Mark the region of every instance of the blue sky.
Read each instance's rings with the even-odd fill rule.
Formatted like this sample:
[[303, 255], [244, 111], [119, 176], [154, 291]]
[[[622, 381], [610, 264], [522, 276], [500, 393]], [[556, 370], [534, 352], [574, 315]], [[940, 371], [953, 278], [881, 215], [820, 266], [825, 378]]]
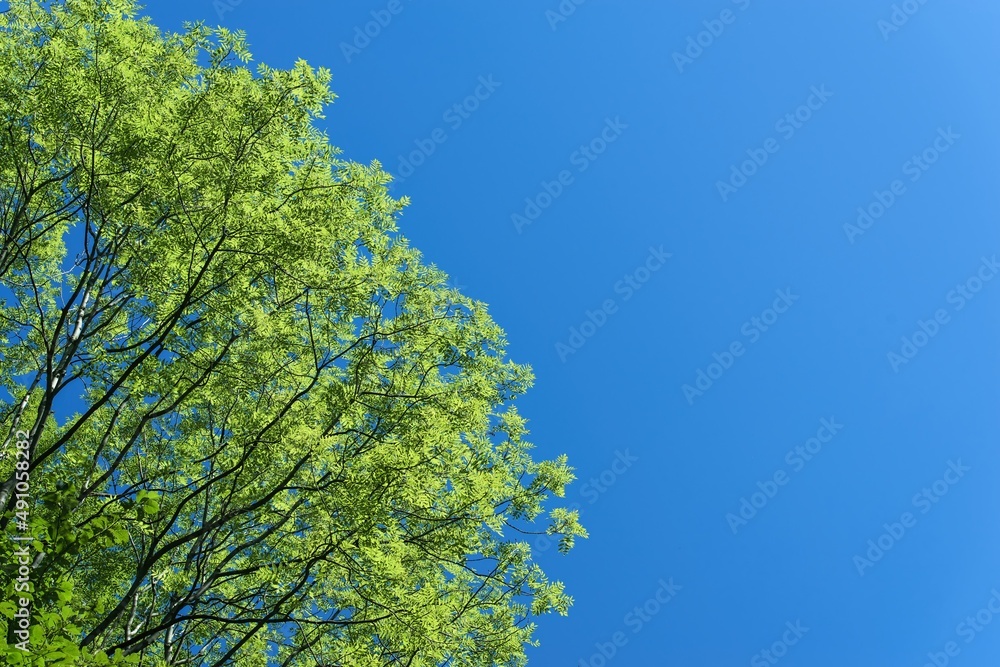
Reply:
[[511, 358], [533, 365], [537, 385], [519, 401], [541, 458], [567, 452], [580, 478], [569, 493], [591, 535], [566, 558], [540, 544], [538, 559], [577, 599], [568, 618], [545, 617], [529, 655], [533, 665], [807, 665], [994, 666], [1000, 642], [1000, 558], [998, 415], [1000, 257], [996, 47], [1000, 5], [986, 0], [775, 4], [753, 0], [674, 3], [587, 1], [521, 3], [394, 0], [270, 3], [256, 0], [150, 2], [146, 11], [165, 29], [198, 19], [246, 31], [256, 60], [287, 68], [299, 57], [331, 69], [337, 99], [324, 122], [333, 142], [355, 161], [377, 160], [402, 179], [392, 193], [414, 200], [400, 220], [402, 232], [506, 329]]

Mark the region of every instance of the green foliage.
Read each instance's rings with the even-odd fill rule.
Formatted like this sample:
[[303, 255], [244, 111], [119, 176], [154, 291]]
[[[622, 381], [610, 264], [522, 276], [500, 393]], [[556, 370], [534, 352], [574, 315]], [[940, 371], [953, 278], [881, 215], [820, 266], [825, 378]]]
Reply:
[[[329, 71], [298, 62], [287, 72], [260, 65], [253, 75], [243, 35], [194, 23], [181, 34], [165, 34], [138, 15], [133, 0], [13, 0], [0, 20], [0, 434], [7, 457], [0, 460], [0, 533], [17, 534], [16, 442], [23, 438], [30, 461], [31, 592], [14, 593], [15, 542], [1, 539], [0, 661], [13, 665], [213, 665], [315, 667], [523, 665], [537, 615], [566, 612], [572, 599], [535, 564], [521, 535], [541, 520], [565, 552], [583, 532], [575, 513], [542, 505], [574, 479], [565, 457], [537, 463], [530, 457], [524, 420], [510, 403], [532, 384], [530, 368], [506, 360], [504, 334], [478, 303], [447, 287], [443, 272], [425, 263], [396, 228], [405, 200], [387, 194], [388, 175], [376, 161], [367, 166], [343, 160], [314, 123], [332, 100]], [[30, 653], [15, 648], [15, 601], [31, 597]], [[61, 414], [57, 406], [81, 396], [84, 406], [78, 414]]]

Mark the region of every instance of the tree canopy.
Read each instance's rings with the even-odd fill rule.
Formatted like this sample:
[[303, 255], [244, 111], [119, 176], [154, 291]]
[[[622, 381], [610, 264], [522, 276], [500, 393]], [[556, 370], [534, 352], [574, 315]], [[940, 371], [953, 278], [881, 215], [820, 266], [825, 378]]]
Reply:
[[566, 613], [572, 599], [534, 563], [524, 535], [535, 531], [558, 535], [563, 552], [584, 532], [574, 511], [545, 504], [574, 478], [565, 456], [535, 462], [522, 417], [511, 403], [533, 382], [530, 367], [507, 360], [505, 335], [480, 303], [447, 286], [445, 274], [409, 245], [396, 226], [407, 199], [390, 198], [382, 166], [345, 161], [317, 125], [332, 100], [330, 71], [299, 61], [288, 71], [260, 65], [252, 72], [244, 34], [189, 23], [181, 34], [163, 33], [129, 0], [12, 0], [0, 19], [0, 482], [1, 663], [34, 665], [377, 666], [521, 666], [539, 614]]

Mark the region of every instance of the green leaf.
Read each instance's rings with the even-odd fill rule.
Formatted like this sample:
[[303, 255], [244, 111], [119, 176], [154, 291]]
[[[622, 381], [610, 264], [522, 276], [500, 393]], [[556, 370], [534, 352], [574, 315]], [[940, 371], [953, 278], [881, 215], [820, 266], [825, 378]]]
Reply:
[[[35, 554], [46, 554], [32, 580], [34, 655], [81, 664], [228, 664], [263, 667], [271, 660], [307, 667], [315, 662], [382, 667], [385, 655], [404, 665], [523, 665], [539, 614], [565, 613], [572, 600], [533, 563], [524, 535], [548, 531], [566, 552], [585, 533], [575, 512], [548, 506], [574, 479], [566, 457], [536, 461], [515, 401], [533, 382], [532, 370], [507, 358], [505, 334], [484, 306], [448, 286], [445, 273], [425, 260], [399, 229], [408, 198], [392, 198], [382, 164], [348, 161], [317, 123], [334, 96], [330, 71], [299, 60], [287, 70], [249, 64], [245, 34], [193, 23], [174, 35], [141, 18], [133, 0], [10, 0], [0, 19], [0, 277], [5, 291], [0, 306], [0, 415], [48, 415], [33, 425], [39, 437], [31, 522]], [[136, 623], [155, 634], [142, 653], [103, 655], [96, 647], [137, 647]], [[53, 387], [82, 397], [83, 409], [70, 415], [53, 402]], [[199, 619], [170, 626], [171, 605], [181, 600]], [[65, 359], [60, 378], [34, 375]], [[14, 471], [7, 459], [0, 463], [0, 488]], [[334, 617], [350, 619], [350, 627], [330, 628]], [[255, 616], [293, 621], [254, 623]]]

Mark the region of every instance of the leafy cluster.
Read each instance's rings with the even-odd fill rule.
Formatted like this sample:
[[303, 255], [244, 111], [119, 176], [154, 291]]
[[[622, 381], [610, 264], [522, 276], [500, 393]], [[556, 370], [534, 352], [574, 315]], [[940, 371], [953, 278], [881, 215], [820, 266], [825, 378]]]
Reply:
[[[566, 611], [572, 599], [535, 564], [522, 535], [540, 520], [566, 551], [583, 532], [573, 511], [542, 508], [574, 478], [566, 460], [532, 461], [524, 422], [510, 402], [532, 384], [531, 369], [505, 359], [505, 336], [480, 304], [445, 286], [446, 276], [410, 247], [395, 225], [406, 200], [388, 196], [386, 171], [343, 160], [315, 124], [333, 97], [329, 72], [298, 61], [292, 69], [250, 68], [244, 35], [191, 23], [182, 34], [165, 34], [138, 14], [133, 0], [12, 0], [0, 17], [0, 423], [0, 639], [0, 663], [15, 665], [141, 665], [409, 667], [522, 665], [538, 614]], [[27, 434], [30, 475], [31, 592], [15, 594], [17, 516], [16, 433]], [[31, 598], [30, 651], [17, 649], [16, 599]]]

